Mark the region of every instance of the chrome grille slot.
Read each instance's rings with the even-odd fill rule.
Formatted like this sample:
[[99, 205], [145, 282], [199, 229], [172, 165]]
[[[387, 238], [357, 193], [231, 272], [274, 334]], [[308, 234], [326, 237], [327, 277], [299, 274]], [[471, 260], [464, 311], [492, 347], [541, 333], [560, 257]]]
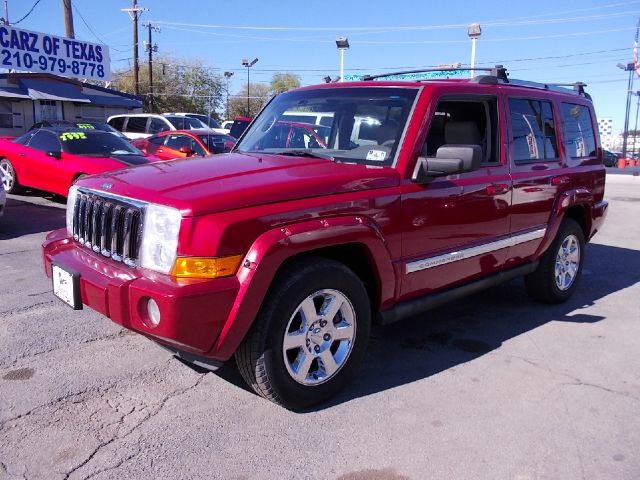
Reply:
[[143, 207], [142, 203], [89, 191], [79, 190], [77, 196], [73, 214], [73, 237], [81, 244], [104, 256], [124, 263], [129, 266], [136, 266], [140, 250], [143, 214]]

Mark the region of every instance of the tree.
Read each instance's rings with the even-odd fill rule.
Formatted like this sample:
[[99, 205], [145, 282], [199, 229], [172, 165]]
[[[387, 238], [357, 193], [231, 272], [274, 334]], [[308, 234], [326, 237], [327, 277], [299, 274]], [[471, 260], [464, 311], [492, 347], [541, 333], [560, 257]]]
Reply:
[[249, 116], [250, 117], [254, 117], [267, 102], [271, 96], [271, 89], [269, 85], [250, 83], [249, 107], [249, 111], [247, 114], [247, 88], [246, 83], [238, 93], [229, 99], [229, 115], [230, 119], [240, 116], [241, 117]]
[[297, 75], [289, 73], [274, 73], [271, 80], [271, 92], [273, 95], [277, 94], [282, 93], [291, 89], [295, 88], [300, 87], [301, 84], [300, 77]]
[[[224, 110], [223, 85], [223, 80], [220, 76], [213, 73], [211, 69], [204, 66], [201, 60], [190, 60], [173, 58], [166, 56], [155, 59], [153, 66], [153, 106], [150, 102], [151, 98], [149, 94], [149, 64], [141, 66], [139, 74], [140, 83], [139, 87], [140, 93], [144, 100], [145, 111], [164, 112], [180, 111], [207, 114], [217, 117], [216, 110]], [[112, 84], [114, 88], [130, 93], [134, 93], [133, 68], [112, 72]]]

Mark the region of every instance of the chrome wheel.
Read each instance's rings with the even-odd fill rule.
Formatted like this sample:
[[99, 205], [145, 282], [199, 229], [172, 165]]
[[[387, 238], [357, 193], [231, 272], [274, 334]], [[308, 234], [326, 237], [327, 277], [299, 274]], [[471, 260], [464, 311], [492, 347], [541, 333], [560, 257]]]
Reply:
[[11, 165], [8, 162], [4, 161], [0, 163], [0, 170], [2, 174], [2, 184], [5, 191], [7, 192], [11, 191], [14, 185], [15, 177], [13, 169]]
[[290, 376], [297, 382], [305, 386], [323, 383], [335, 376], [345, 364], [353, 347], [356, 334], [356, 317], [354, 307], [344, 294], [336, 290], [324, 289], [311, 294], [298, 305], [288, 322], [283, 341], [283, 355], [286, 368]]
[[555, 264], [555, 280], [557, 288], [562, 291], [568, 290], [573, 284], [578, 274], [580, 263], [580, 258], [581, 254], [579, 241], [577, 237], [573, 235], [568, 235], [562, 242], [557, 254]]

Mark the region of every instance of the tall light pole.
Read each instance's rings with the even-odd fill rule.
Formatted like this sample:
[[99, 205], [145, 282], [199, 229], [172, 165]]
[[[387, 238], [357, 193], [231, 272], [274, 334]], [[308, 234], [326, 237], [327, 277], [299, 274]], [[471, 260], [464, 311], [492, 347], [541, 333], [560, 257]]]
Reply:
[[340, 53], [340, 82], [344, 82], [344, 54], [345, 50], [350, 48], [348, 38], [344, 37], [336, 37], [336, 45]]
[[256, 58], [250, 62], [246, 59], [242, 59], [242, 65], [246, 67], [247, 69], [247, 108], [246, 113], [247, 117], [250, 117], [250, 90], [250, 72], [250, 68], [256, 64], [258, 60], [258, 58]]
[[234, 74], [234, 72], [228, 71], [224, 71], [224, 76], [226, 80], [226, 103], [225, 116], [225, 120], [229, 120], [229, 99], [230, 83], [230, 79]]
[[627, 94], [625, 116], [625, 121], [623, 135], [623, 140], [622, 157], [625, 158], [627, 157], [627, 142], [628, 136], [629, 118], [631, 101], [631, 97], [633, 85], [633, 77], [635, 69], [635, 62], [630, 62], [625, 65], [620, 63], [617, 64], [617, 67], [625, 71], [629, 72], [628, 84], [627, 89]]
[[477, 39], [481, 36], [482, 30], [481, 32], [481, 27], [479, 23], [473, 23], [468, 26], [468, 35], [472, 42], [471, 61], [471, 68], [470, 75], [473, 79], [474, 75], [475, 62], [476, 54], [476, 43]]

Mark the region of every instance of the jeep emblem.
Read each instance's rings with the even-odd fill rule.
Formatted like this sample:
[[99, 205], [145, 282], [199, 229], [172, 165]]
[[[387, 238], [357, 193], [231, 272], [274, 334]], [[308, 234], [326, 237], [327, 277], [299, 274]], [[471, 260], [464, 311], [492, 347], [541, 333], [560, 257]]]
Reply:
[[103, 183], [101, 186], [102, 188], [106, 190], [110, 190], [113, 186], [113, 184], [111, 183]]

